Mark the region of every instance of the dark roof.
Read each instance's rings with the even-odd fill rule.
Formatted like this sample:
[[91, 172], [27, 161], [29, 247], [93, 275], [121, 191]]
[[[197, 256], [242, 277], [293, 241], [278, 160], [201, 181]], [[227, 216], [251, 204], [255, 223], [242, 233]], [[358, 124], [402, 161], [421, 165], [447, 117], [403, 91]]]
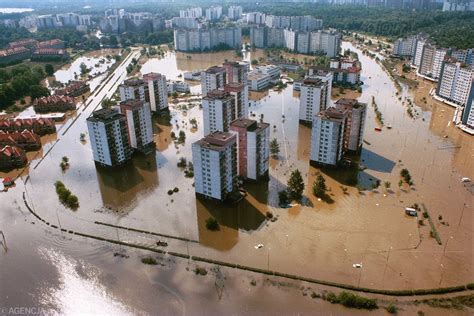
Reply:
[[226, 149], [230, 144], [235, 143], [236, 139], [236, 135], [232, 133], [227, 132], [223, 132], [217, 131], [206, 136], [200, 140], [194, 143], [204, 148], [216, 151], [222, 151]]
[[240, 119], [237, 119], [231, 122], [230, 125], [235, 127], [242, 128], [246, 128], [247, 131], [256, 132], [258, 132], [270, 126], [270, 124], [262, 122], [258, 122], [254, 120], [243, 118]]
[[204, 72], [213, 74], [221, 72], [225, 72], [225, 68], [223, 67], [217, 66], [213, 66], [209, 68]]
[[118, 110], [107, 108], [103, 109], [100, 109], [96, 111], [93, 112], [91, 116], [87, 118], [87, 121], [94, 122], [103, 122], [105, 123], [112, 122], [119, 119], [123, 118], [124, 116], [117, 111]]

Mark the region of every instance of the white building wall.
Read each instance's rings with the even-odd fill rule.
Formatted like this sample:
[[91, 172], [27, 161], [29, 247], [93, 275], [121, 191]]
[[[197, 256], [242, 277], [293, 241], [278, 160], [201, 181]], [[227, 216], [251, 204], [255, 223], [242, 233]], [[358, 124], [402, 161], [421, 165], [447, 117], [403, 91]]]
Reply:
[[[312, 122], [315, 115], [322, 110], [326, 109], [326, 104], [321, 104], [321, 100], [323, 99], [322, 93], [322, 89], [319, 87], [315, 87], [308, 85], [302, 84], [301, 86], [300, 99], [299, 120], [310, 122]], [[324, 96], [324, 100], [327, 98]]]

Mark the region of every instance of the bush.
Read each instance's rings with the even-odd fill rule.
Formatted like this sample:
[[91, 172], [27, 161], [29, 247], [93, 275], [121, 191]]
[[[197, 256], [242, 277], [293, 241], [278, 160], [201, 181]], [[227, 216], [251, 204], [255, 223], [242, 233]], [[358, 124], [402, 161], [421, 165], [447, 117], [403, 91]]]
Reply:
[[150, 265], [157, 265], [157, 263], [156, 259], [155, 259], [151, 257], [144, 257], [146, 258], [142, 258], [141, 261], [142, 263]]
[[398, 309], [394, 304], [390, 303], [386, 308], [387, 312], [391, 314], [396, 314], [398, 310]]
[[273, 218], [273, 214], [269, 211], [266, 212], [266, 217], [270, 219]]
[[178, 191], [179, 193], [179, 188], [177, 187], [176, 186], [173, 190], [173, 192], [177, 193]]
[[364, 297], [349, 292], [343, 291], [339, 295], [333, 294], [335, 293], [329, 292], [326, 296], [326, 300], [334, 304], [336, 303], [341, 304], [347, 307], [352, 308], [365, 309], [372, 310], [378, 308], [377, 304], [375, 299], [371, 299]]
[[215, 218], [211, 217], [206, 220], [206, 228], [211, 231], [216, 231], [220, 230], [220, 227], [218, 222]]
[[170, 195], [174, 194], [173, 193], [173, 190], [169, 189], [171, 190], [168, 190], [167, 194]]

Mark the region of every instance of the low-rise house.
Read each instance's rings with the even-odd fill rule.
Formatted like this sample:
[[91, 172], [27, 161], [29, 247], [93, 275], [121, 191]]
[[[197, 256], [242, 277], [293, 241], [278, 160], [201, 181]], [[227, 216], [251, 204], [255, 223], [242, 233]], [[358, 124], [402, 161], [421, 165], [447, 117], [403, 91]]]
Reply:
[[36, 99], [33, 103], [34, 111], [38, 113], [53, 112], [64, 112], [76, 109], [75, 101], [73, 97], [61, 95], [54, 95], [52, 96], [43, 97]]
[[16, 146], [11, 146], [7, 145], [0, 149], [0, 169], [10, 169], [24, 167], [27, 163], [27, 158], [24, 150]]
[[16, 48], [20, 47], [31, 48], [29, 49], [36, 47], [38, 43], [39, 42], [33, 39], [22, 39], [24, 40], [20, 40], [12, 42], [9, 43], [9, 48]]
[[0, 50], [0, 62], [1, 64], [5, 64], [30, 58], [31, 56], [31, 50], [24, 47], [14, 47], [16, 48], [11, 48], [3, 50]]
[[39, 42], [37, 44], [37, 48], [40, 49], [65, 49], [65, 42], [59, 39], [54, 39], [52, 40], [45, 41]]
[[252, 71], [248, 74], [247, 78], [247, 82], [249, 89], [249, 90], [256, 91], [260, 91], [266, 88], [270, 85], [271, 81], [271, 77], [268, 75], [263, 74]]
[[41, 141], [39, 136], [33, 132], [28, 130], [25, 130], [21, 132], [15, 132], [9, 133], [0, 131], [0, 147], [8, 146], [16, 146], [21, 148], [26, 151], [33, 151], [41, 149]]
[[42, 135], [51, 134], [56, 132], [56, 127], [54, 122], [52, 119], [44, 118], [30, 118], [26, 119], [10, 119], [0, 120], [0, 130], [6, 132], [20, 132], [26, 129], [33, 132], [38, 135]]
[[84, 81], [72, 81], [64, 88], [58, 89], [55, 91], [55, 95], [74, 97], [76, 97], [90, 91], [90, 87], [88, 83]]
[[35, 51], [31, 57], [32, 60], [41, 61], [64, 61], [69, 60], [69, 54], [65, 49], [45, 48], [40, 48]]

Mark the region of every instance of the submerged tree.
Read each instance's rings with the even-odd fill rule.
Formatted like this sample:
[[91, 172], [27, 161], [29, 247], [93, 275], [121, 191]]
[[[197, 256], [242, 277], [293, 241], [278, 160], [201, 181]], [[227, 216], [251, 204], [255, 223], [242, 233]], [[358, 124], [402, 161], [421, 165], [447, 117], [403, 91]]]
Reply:
[[270, 152], [273, 158], [277, 158], [280, 151], [279, 145], [277, 139], [275, 138], [273, 138], [270, 143]]
[[291, 172], [291, 174], [287, 184], [288, 188], [288, 191], [290, 199], [293, 200], [300, 201], [302, 197], [304, 189], [304, 182], [301, 173], [298, 169], [297, 169]]
[[313, 184], [312, 190], [314, 195], [319, 198], [324, 198], [327, 188], [324, 177], [320, 174], [319, 173], [316, 179]]

